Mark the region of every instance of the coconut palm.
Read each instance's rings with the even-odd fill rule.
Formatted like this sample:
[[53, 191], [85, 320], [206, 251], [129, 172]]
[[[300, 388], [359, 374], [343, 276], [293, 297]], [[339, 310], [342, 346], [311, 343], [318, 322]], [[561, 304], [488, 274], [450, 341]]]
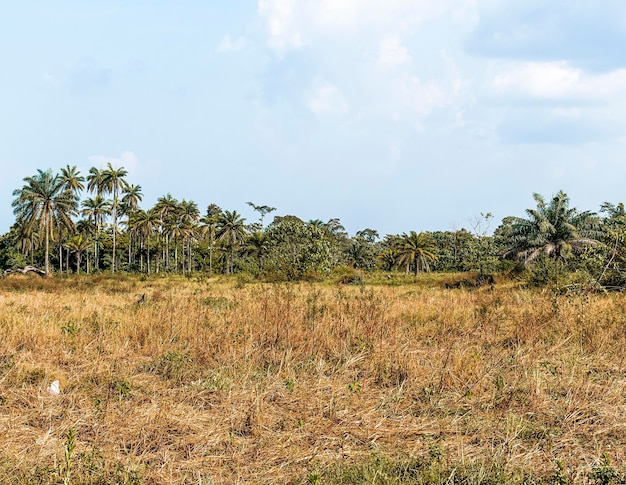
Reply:
[[269, 242], [266, 233], [260, 231], [256, 231], [251, 235], [247, 238], [245, 249], [246, 253], [255, 255], [256, 256], [259, 269], [262, 273], [263, 269], [264, 257], [269, 251]]
[[95, 167], [91, 167], [87, 176], [87, 188], [90, 193], [95, 193], [102, 196], [105, 191], [103, 181], [103, 173], [104, 171]]
[[219, 216], [216, 236], [218, 240], [225, 243], [228, 253], [228, 262], [225, 269], [227, 273], [232, 273], [234, 268], [234, 251], [236, 247], [244, 241], [246, 236], [245, 219], [235, 211], [225, 211]]
[[107, 216], [111, 214], [111, 203], [98, 194], [94, 197], [88, 198], [81, 203], [83, 208], [81, 212], [96, 228], [96, 241], [94, 247], [94, 258], [96, 271], [99, 269], [99, 258], [100, 236], [101, 228]]
[[[120, 214], [127, 217], [126, 223], [127, 229], [129, 226], [129, 221], [132, 213], [139, 209], [139, 204], [143, 199], [142, 189], [140, 185], [136, 185], [129, 185], [124, 189], [120, 206]], [[130, 269], [131, 265], [132, 241], [132, 231], [128, 230], [128, 268]]]
[[168, 193], [164, 196], [161, 196], [157, 201], [154, 208], [159, 214], [160, 219], [162, 222], [163, 230], [163, 234], [165, 238], [165, 265], [166, 271], [170, 271], [170, 251], [169, 247], [171, 234], [176, 224], [176, 214], [178, 210], [179, 204], [178, 200]]
[[409, 234], [404, 233], [395, 241], [395, 247], [399, 264], [405, 264], [406, 268], [406, 274], [408, 275], [411, 267], [413, 267], [416, 277], [419, 273], [420, 269], [427, 271], [431, 270], [427, 261], [432, 260], [437, 261], [439, 257], [435, 254], [436, 246], [431, 236], [428, 234], [421, 232], [419, 234], [412, 230]]
[[507, 256], [514, 256], [522, 260], [526, 266], [543, 254], [555, 260], [564, 260], [574, 253], [580, 253], [585, 246], [593, 246], [599, 243], [597, 239], [601, 237], [600, 222], [595, 213], [589, 211], [579, 212], [574, 208], [569, 208], [570, 200], [564, 192], [560, 191], [547, 203], [540, 194], [532, 194], [537, 204], [537, 209], [526, 209], [527, 219], [515, 217], [508, 218], [504, 235], [510, 242], [509, 247], [505, 254]]
[[14, 191], [13, 196], [17, 198], [13, 201], [14, 213], [18, 220], [36, 223], [39, 229], [39, 233], [44, 235], [45, 241], [45, 275], [49, 276], [49, 243], [54, 230], [54, 224], [68, 228], [73, 228], [74, 224], [71, 217], [77, 215], [78, 199], [74, 192], [65, 188], [64, 180], [59, 175], [53, 175], [51, 170], [45, 171], [39, 170], [35, 176], [23, 178], [26, 184], [20, 189]]
[[[198, 231], [197, 225], [200, 217], [200, 212], [197, 205], [194, 201], [187, 201], [183, 199], [179, 206], [179, 219], [185, 226], [187, 230], [184, 240], [187, 242], [187, 249], [188, 271], [192, 271], [192, 251], [191, 244], [194, 238], [197, 237]], [[183, 270], [184, 268], [184, 257], [183, 259]]]
[[158, 230], [162, 223], [158, 211], [154, 208], [147, 211], [141, 210], [141, 209], [134, 212], [129, 223], [130, 227], [143, 237], [146, 242], [147, 250], [147, 274], [150, 275], [150, 239]]
[[220, 214], [222, 213], [222, 209], [215, 204], [210, 204], [207, 208], [207, 214], [200, 219], [201, 227], [201, 231], [208, 236], [209, 242], [209, 274], [212, 275], [213, 267], [213, 253], [216, 230], [217, 223], [218, 223]]
[[[90, 249], [92, 243], [86, 237], [81, 234], [78, 234], [71, 237], [65, 244], [66, 249], [72, 253], [76, 255], [76, 269], [78, 274], [80, 274], [81, 262], [81, 258], [82, 252], [87, 251]], [[87, 273], [89, 273], [89, 265], [87, 265]]]
[[115, 169], [109, 161], [107, 168], [102, 171], [102, 184], [107, 193], [113, 194], [112, 212], [113, 222], [113, 254], [111, 266], [112, 272], [115, 273], [117, 256], [116, 249], [116, 235], [118, 231], [119, 194], [121, 190], [126, 189], [129, 185], [124, 179], [129, 173], [122, 167]]
[[71, 190], [77, 195], [85, 188], [84, 182], [86, 178], [81, 175], [76, 166], [69, 167], [69, 163], [66, 167], [61, 169], [60, 174], [62, 180], [64, 184], [64, 188]]

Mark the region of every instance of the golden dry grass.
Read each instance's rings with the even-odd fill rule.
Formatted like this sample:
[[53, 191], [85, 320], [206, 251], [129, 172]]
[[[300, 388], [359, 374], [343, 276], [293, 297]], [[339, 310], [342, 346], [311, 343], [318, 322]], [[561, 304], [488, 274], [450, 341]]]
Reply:
[[[76, 442], [67, 483], [301, 483], [332, 465], [360, 463], [374, 456], [427, 456], [440, 449], [448, 464], [497, 466], [511, 475], [525, 471], [544, 478], [554, 473], [556, 460], [560, 460], [569, 479], [582, 481], [604, 452], [617, 464], [624, 462], [626, 395], [626, 300], [622, 294], [563, 296], [502, 283], [493, 290], [447, 290], [431, 282], [389, 286], [341, 286], [318, 284], [237, 284], [237, 280], [203, 280], [88, 277], [39, 279], [13, 275], [0, 281], [0, 483], [59, 483], [66, 468], [63, 456], [69, 429], [75, 430]], [[51, 395], [46, 390], [52, 381], [60, 380], [61, 395]], [[145, 293], [145, 303], [136, 303]]]

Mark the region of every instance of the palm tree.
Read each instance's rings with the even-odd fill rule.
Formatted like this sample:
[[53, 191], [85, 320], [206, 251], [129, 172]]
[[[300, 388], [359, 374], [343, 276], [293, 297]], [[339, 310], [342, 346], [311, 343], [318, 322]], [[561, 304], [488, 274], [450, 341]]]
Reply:
[[85, 199], [82, 204], [82, 214], [87, 217], [90, 222], [96, 227], [96, 242], [94, 246], [94, 251], [95, 269], [99, 270], [99, 257], [100, 235], [101, 227], [105, 219], [111, 212], [111, 203], [98, 194], [94, 197]]
[[268, 238], [264, 232], [260, 231], [256, 231], [246, 240], [246, 244], [245, 251], [256, 256], [259, 268], [259, 271], [263, 272], [263, 260], [264, 256], [268, 253], [269, 249]]
[[396, 241], [396, 247], [398, 263], [406, 265], [406, 273], [408, 276], [411, 266], [413, 266], [416, 277], [419, 273], [420, 269], [430, 271], [428, 260], [438, 260], [438, 256], [434, 253], [436, 247], [432, 238], [429, 234], [421, 232], [419, 234], [412, 230], [409, 234], [403, 233]]
[[543, 254], [555, 260], [564, 260], [573, 253], [581, 252], [584, 247], [599, 244], [597, 238], [601, 237], [600, 222], [594, 213], [589, 211], [579, 212], [574, 208], [569, 207], [570, 202], [569, 198], [563, 191], [559, 191], [547, 204], [540, 194], [532, 194], [537, 204], [537, 209], [526, 209], [528, 219], [513, 217], [507, 219], [504, 235], [510, 242], [510, 246], [504, 256], [514, 256], [524, 261], [524, 267]]
[[[119, 212], [127, 217], [126, 225], [129, 229], [129, 221], [132, 214], [139, 209], [139, 204], [143, 199], [142, 189], [140, 185], [134, 185], [129, 185], [124, 189]], [[132, 231], [128, 230], [128, 267], [130, 271], [131, 265], [132, 243]]]
[[69, 167], [69, 163], [66, 167], [61, 169], [61, 173], [60, 175], [63, 181], [65, 188], [73, 191], [76, 195], [85, 188], [84, 182], [85, 178], [81, 175], [76, 166]]
[[168, 193], [164, 196], [161, 196], [157, 201], [154, 208], [158, 211], [161, 222], [162, 220], [163, 232], [165, 239], [165, 265], [166, 271], [170, 271], [170, 251], [169, 247], [170, 237], [176, 223], [176, 214], [178, 210], [179, 204], [178, 200]]
[[119, 203], [118, 196], [120, 191], [126, 189], [129, 185], [124, 179], [129, 173], [122, 167], [115, 170], [110, 162], [109, 162], [106, 169], [102, 171], [102, 184], [107, 192], [113, 195], [112, 213], [113, 217], [113, 254], [111, 266], [112, 272], [115, 273], [117, 255], [116, 250], [116, 236], [118, 229], [117, 220]]
[[[198, 231], [197, 225], [200, 218], [200, 212], [197, 205], [194, 201], [187, 201], [183, 199], [179, 206], [179, 216], [180, 220], [187, 228], [187, 232], [186, 236], [187, 246], [188, 271], [191, 272], [192, 268], [192, 253], [191, 244], [193, 239], [197, 237]], [[184, 267], [184, 258], [183, 260], [183, 269]]]
[[212, 275], [213, 269], [213, 248], [214, 244], [216, 227], [219, 220], [219, 217], [222, 212], [221, 208], [215, 204], [210, 204], [207, 208], [207, 214], [200, 219], [202, 233], [209, 235], [209, 274]]
[[[91, 242], [87, 238], [81, 234], [77, 234], [72, 237], [65, 243], [65, 247], [70, 251], [76, 255], [76, 265], [77, 273], [80, 274], [81, 260], [81, 255], [83, 251], [89, 250], [91, 246]], [[89, 267], [87, 264], [87, 273], [89, 273]]]
[[127, 214], [138, 209], [139, 207], [139, 203], [143, 200], [142, 187], [138, 185], [131, 184], [126, 186], [123, 190], [123, 194], [121, 200], [124, 205]]
[[30, 255], [31, 265], [34, 265], [34, 254], [36, 245], [40, 242], [40, 236], [37, 230], [37, 225], [33, 223], [33, 221], [18, 219], [15, 224], [11, 227], [12, 241], [15, 246], [20, 247], [22, 254], [26, 257]]
[[157, 232], [162, 223], [158, 211], [154, 208], [147, 211], [141, 210], [141, 209], [134, 212], [129, 223], [130, 227], [131, 227], [144, 237], [147, 245], [147, 274], [150, 275], [150, 237]]
[[64, 180], [59, 175], [53, 175], [51, 170], [46, 171], [38, 170], [38, 175], [24, 178], [26, 184], [20, 189], [14, 191], [12, 196], [16, 197], [12, 204], [17, 220], [27, 221], [38, 224], [40, 234], [44, 233], [45, 241], [45, 275], [49, 276], [49, 242], [54, 229], [53, 223], [73, 229], [74, 224], [71, 217], [77, 215], [78, 198], [74, 192], [65, 188]]
[[225, 267], [227, 273], [232, 273], [234, 268], [234, 250], [237, 245], [244, 241], [246, 235], [246, 231], [244, 223], [245, 219], [235, 211], [224, 211], [220, 216], [218, 222], [217, 235], [216, 233], [217, 239], [224, 242], [228, 250], [229, 259], [226, 268]]
[[92, 166], [89, 171], [89, 175], [87, 177], [87, 188], [91, 194], [95, 192], [97, 195], [101, 195], [104, 193], [103, 176], [104, 171], [96, 168]]

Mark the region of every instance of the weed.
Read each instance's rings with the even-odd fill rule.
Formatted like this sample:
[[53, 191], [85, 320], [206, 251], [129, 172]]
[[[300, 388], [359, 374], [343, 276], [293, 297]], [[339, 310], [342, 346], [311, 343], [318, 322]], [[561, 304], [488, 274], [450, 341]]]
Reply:
[[70, 480], [72, 465], [72, 459], [76, 444], [75, 440], [76, 438], [75, 428], [71, 428], [67, 431], [66, 438], [64, 445], [64, 452], [63, 461], [61, 465], [60, 474], [62, 481], [63, 485], [70, 485], [71, 481]]
[[[118, 399], [121, 400], [129, 397], [131, 393], [132, 387], [128, 381], [124, 380], [117, 380], [119, 381], [114, 381], [111, 385], [112, 390], [115, 392]], [[101, 401], [96, 402], [96, 406], [101, 405]]]

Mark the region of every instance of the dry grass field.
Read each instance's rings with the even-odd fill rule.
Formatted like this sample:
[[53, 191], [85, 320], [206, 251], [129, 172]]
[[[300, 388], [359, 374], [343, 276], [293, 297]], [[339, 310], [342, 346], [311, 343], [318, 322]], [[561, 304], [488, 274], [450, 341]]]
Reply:
[[[445, 289], [441, 277], [396, 278], [377, 285], [300, 284], [262, 284], [233, 279], [154, 278], [91, 276], [43, 279], [13, 275], [0, 281], [0, 483], [46, 484], [163, 483], [207, 484], [212, 483], [623, 483], [626, 454], [626, 301], [625, 295], [559, 295], [502, 281], [493, 289]], [[48, 392], [53, 381], [59, 380], [60, 395]]]

